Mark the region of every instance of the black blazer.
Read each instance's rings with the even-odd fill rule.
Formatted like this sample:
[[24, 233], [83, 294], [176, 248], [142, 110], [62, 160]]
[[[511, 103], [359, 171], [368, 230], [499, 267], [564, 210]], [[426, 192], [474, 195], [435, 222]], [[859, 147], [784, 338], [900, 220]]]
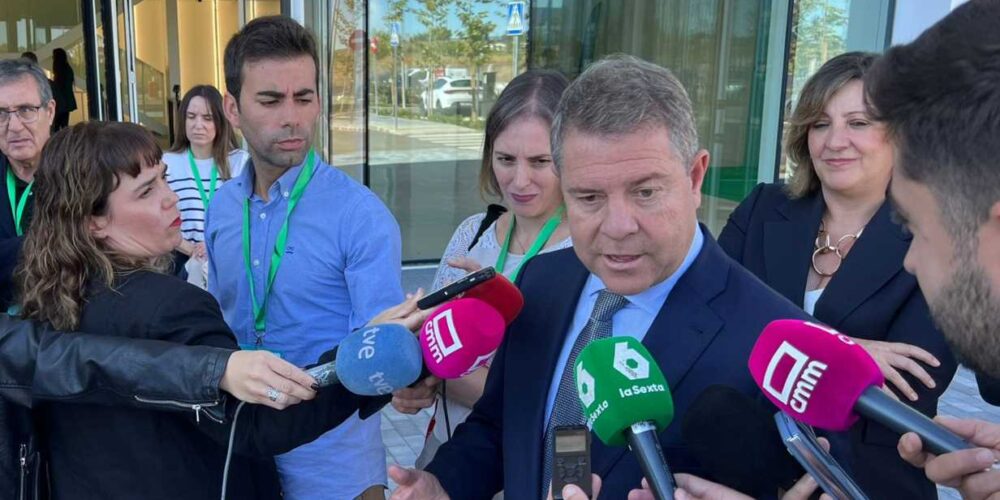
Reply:
[[[12, 302], [14, 289], [13, 274], [21, 248], [22, 238], [17, 235], [6, 185], [6, 178], [7, 170], [10, 166], [6, 157], [0, 154], [0, 313], [6, 313], [8, 307]], [[33, 203], [33, 199], [29, 199], [25, 209], [23, 225], [25, 228], [30, 220]]]
[[[190, 404], [176, 404], [190, 411], [171, 413], [139, 408], [77, 403], [47, 402], [39, 404], [35, 412], [50, 463], [53, 498], [92, 499], [136, 498], [213, 500], [219, 498], [222, 474], [235, 404], [231, 399], [226, 423], [217, 422], [207, 413], [190, 410]], [[164, 340], [177, 343], [237, 349], [236, 339], [226, 324], [216, 300], [206, 292], [175, 277], [149, 272], [136, 272], [127, 277], [113, 290], [96, 286], [81, 314], [80, 329], [112, 336]], [[253, 404], [244, 406], [239, 415], [234, 444], [235, 454], [266, 459], [266, 464], [233, 458], [236, 469], [229, 474], [229, 498], [278, 498], [276, 472], [270, 457], [311, 441], [361, 409], [363, 416], [372, 414], [367, 406], [374, 399], [355, 395], [338, 385], [322, 388], [315, 398], [280, 411]]]
[[[918, 394], [919, 400], [911, 405], [930, 417], [936, 414], [938, 398], [947, 388], [958, 366], [943, 336], [934, 326], [927, 305], [914, 277], [903, 269], [903, 260], [912, 238], [898, 225], [891, 221], [888, 199], [877, 211], [816, 304], [814, 314], [817, 319], [853, 337], [911, 344], [927, 350], [942, 363], [938, 368], [924, 366], [936, 383], [936, 389], [928, 389], [923, 383], [903, 372], [907, 381]], [[826, 206], [820, 192], [801, 199], [790, 199], [781, 185], [761, 185], [755, 188], [731, 215], [719, 238], [719, 243], [728, 254], [774, 289], [801, 308], [816, 235]], [[872, 498], [937, 498], [936, 489], [922, 471], [902, 461], [896, 450], [899, 435], [882, 426], [863, 420], [844, 435], [832, 436], [834, 454], [844, 466], [850, 468], [860, 486]], [[894, 390], [901, 400], [909, 402], [906, 397]]]
[[[525, 299], [525, 307], [510, 327], [489, 372], [484, 392], [468, 419], [440, 449], [426, 469], [436, 475], [452, 499], [489, 499], [501, 488], [510, 499], [538, 498], [541, 488], [544, 413], [550, 383], [582, 289], [590, 273], [570, 248], [537, 256], [527, 263], [518, 282]], [[782, 318], [808, 318], [800, 309], [776, 294], [726, 256], [705, 229], [705, 245], [689, 269], [677, 283], [642, 341], [662, 368], [670, 388], [675, 410], [673, 424], [660, 434], [661, 446], [672, 471], [709, 476], [682, 441], [680, 424], [693, 401], [710, 385], [727, 385], [755, 399], [761, 394], [749, 373], [746, 362], [759, 333], [769, 321]], [[624, 448], [608, 448], [594, 436], [591, 453], [592, 471], [604, 479], [600, 499], [624, 498], [630, 489], [639, 487], [642, 475], [636, 458]]]

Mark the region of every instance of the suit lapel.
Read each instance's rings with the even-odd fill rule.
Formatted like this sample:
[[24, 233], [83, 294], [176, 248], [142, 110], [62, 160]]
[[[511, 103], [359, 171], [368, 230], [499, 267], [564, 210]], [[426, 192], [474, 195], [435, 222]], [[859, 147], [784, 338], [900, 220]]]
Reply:
[[508, 330], [509, 338], [508, 354], [510, 358], [505, 375], [505, 434], [521, 444], [514, 445], [514, 450], [535, 450], [525, 454], [508, 454], [517, 457], [512, 469], [535, 475], [530, 484], [541, 484], [541, 457], [543, 446], [541, 430], [545, 428], [544, 415], [550, 382], [553, 378], [556, 362], [564, 342], [575, 311], [578, 299], [589, 273], [576, 256], [573, 249], [559, 251], [560, 260], [546, 262], [549, 267], [531, 268], [543, 277], [533, 279], [535, 283], [560, 283], [560, 293], [550, 293], [552, 289], [542, 290], [537, 286], [525, 296], [528, 307]]
[[887, 199], [869, 222], [861, 236], [842, 263], [840, 268], [833, 277], [817, 303], [815, 312], [817, 317], [823, 317], [830, 326], [837, 327], [852, 312], [874, 294], [886, 283], [902, 270], [902, 263], [911, 239], [903, 232], [901, 227], [891, 221], [890, 212], [891, 208]]
[[779, 220], [764, 222], [764, 253], [766, 281], [776, 291], [801, 307], [816, 236], [824, 208], [822, 197], [817, 193], [809, 197], [790, 200], [774, 208], [779, 212]]
[[[730, 264], [706, 230], [705, 230], [705, 242], [701, 252], [691, 266], [674, 287], [643, 340], [643, 344], [657, 361], [672, 391], [678, 390], [687, 374], [724, 325], [723, 320], [706, 304], [724, 290]], [[610, 448], [595, 440], [593, 448], [594, 465], [593, 470], [603, 477], [618, 462], [627, 450], [626, 448]]]

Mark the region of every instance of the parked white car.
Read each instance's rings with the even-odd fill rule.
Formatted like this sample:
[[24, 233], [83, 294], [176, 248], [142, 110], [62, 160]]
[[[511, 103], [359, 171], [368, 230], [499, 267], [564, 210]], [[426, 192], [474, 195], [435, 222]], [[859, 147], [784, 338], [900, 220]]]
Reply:
[[[443, 77], [436, 80], [430, 93], [424, 92], [422, 96], [424, 106], [427, 110], [432, 103], [436, 111], [450, 110], [456, 112], [463, 106], [471, 107], [472, 103], [472, 90], [470, 78], [455, 79]], [[429, 97], [432, 102], [427, 102]]]

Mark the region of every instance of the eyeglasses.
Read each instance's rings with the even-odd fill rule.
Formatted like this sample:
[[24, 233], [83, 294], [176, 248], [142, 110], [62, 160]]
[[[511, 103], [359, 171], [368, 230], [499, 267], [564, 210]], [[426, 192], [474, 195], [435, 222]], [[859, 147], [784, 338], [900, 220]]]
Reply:
[[21, 122], [26, 124], [35, 122], [38, 118], [40, 110], [42, 106], [23, 105], [15, 108], [0, 108], [0, 125], [5, 125], [9, 123], [11, 115], [16, 114]]

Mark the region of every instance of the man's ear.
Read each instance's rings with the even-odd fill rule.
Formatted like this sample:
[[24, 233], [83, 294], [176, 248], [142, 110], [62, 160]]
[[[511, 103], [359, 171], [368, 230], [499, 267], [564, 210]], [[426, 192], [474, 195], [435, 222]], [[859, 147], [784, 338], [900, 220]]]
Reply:
[[993, 293], [1000, 292], [1000, 254], [996, 250], [1000, 245], [1000, 200], [996, 200], [989, 209], [987, 220], [978, 229], [978, 262], [993, 282]]
[[54, 118], [56, 110], [56, 103], [54, 99], [53, 99], [42, 105], [42, 108], [46, 111], [44, 120], [44, 124], [46, 128], [51, 128]]
[[232, 126], [238, 129], [240, 128], [239, 111], [239, 105], [237, 100], [233, 95], [228, 92], [227, 91], [223, 99], [223, 110], [226, 117]]
[[710, 160], [710, 153], [706, 150], [702, 149], [697, 152], [690, 167], [690, 174], [692, 194], [696, 197], [696, 206], [700, 207], [702, 191], [702, 186], [706, 175]]

